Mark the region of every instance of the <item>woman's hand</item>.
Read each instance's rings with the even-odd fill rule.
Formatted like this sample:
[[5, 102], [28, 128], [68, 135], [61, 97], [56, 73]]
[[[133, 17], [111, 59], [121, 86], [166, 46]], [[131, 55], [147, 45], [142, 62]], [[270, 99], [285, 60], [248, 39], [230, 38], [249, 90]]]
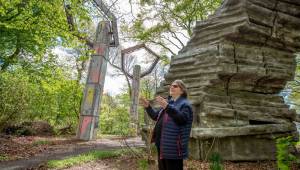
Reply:
[[166, 108], [168, 104], [167, 100], [160, 96], [158, 96], [156, 97], [156, 101], [164, 110]]
[[141, 105], [146, 108], [149, 107], [150, 104], [148, 100], [143, 97], [140, 97], [139, 102], [140, 100], [140, 105]]

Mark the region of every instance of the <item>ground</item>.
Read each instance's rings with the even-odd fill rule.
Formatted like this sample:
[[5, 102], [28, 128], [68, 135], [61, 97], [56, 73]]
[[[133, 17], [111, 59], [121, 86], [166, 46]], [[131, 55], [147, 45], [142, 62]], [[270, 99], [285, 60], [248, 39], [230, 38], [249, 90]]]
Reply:
[[[28, 164], [28, 167], [32, 169], [47, 169], [45, 165], [45, 160], [58, 159], [62, 159], [70, 155], [76, 155], [97, 149], [101, 150], [126, 147], [126, 145], [142, 147], [143, 143], [140, 138], [128, 138], [124, 144], [125, 139], [118, 137], [103, 137], [94, 141], [86, 142], [77, 140], [72, 137], [36, 137], [30, 136], [26, 137], [4, 136], [2, 135], [0, 139], [0, 169], [14, 169], [15, 165], [24, 165]], [[146, 162], [147, 164], [147, 159], [145, 155], [139, 158], [131, 154], [118, 157], [99, 160], [67, 168], [69, 170], [83, 170], [107, 169], [116, 170], [120, 169], [124, 170], [141, 169]], [[262, 162], [222, 162], [225, 170], [276, 170], [276, 161], [264, 161]], [[210, 168], [208, 162], [193, 160], [188, 160], [184, 162], [185, 170], [192, 170], [201, 169], [205, 170]], [[157, 163], [155, 153], [151, 156], [152, 164], [147, 169], [157, 169]], [[297, 170], [296, 165], [291, 170]]]
[[28, 159], [33, 156], [43, 153], [53, 152], [57, 150], [61, 149], [61, 147], [67, 148], [67, 146], [70, 146], [74, 144], [78, 143], [78, 141], [73, 139], [63, 138], [41, 137], [30, 136], [22, 137], [9, 136], [5, 136], [1, 138], [0, 139], [0, 155], [2, 156], [2, 160], [0, 160], [0, 162], [11, 160], [26, 159]]
[[[138, 164], [138, 159], [130, 158], [126, 157], [122, 157], [120, 158], [113, 158], [109, 159], [99, 160], [95, 162], [91, 162], [83, 165], [74, 166], [74, 167], [67, 168], [64, 170], [104, 170], [108, 169], [113, 170], [126, 170], [141, 169], [139, 165]], [[226, 170], [276, 170], [276, 162], [274, 161], [265, 161], [261, 162], [224, 162], [223, 165], [225, 169]], [[209, 170], [209, 163], [207, 162], [192, 160], [188, 160], [184, 162], [184, 169], [187, 170]], [[150, 170], [157, 170], [157, 163], [156, 163], [147, 168]], [[294, 167], [290, 170], [297, 170], [297, 167]]]

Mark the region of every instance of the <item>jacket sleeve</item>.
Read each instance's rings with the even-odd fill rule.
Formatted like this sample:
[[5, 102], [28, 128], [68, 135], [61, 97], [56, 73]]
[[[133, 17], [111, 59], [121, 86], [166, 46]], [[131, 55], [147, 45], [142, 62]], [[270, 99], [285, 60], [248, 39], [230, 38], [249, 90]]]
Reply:
[[147, 113], [151, 118], [152, 119], [156, 121], [157, 119], [158, 113], [159, 115], [160, 110], [156, 111], [149, 105], [149, 106], [145, 108], [145, 109]]
[[172, 117], [176, 124], [179, 125], [183, 125], [187, 123], [189, 119], [191, 119], [193, 115], [192, 114], [192, 109], [190, 105], [186, 104], [183, 105], [179, 111], [174, 105], [170, 104], [169, 103], [166, 109], [166, 111], [170, 117]]

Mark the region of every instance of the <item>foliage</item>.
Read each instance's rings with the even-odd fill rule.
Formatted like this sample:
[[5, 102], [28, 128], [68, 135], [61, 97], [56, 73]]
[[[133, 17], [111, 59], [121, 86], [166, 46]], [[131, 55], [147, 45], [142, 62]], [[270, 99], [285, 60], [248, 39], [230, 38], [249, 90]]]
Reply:
[[45, 140], [39, 140], [35, 141], [31, 144], [35, 146], [42, 145], [47, 145], [53, 143], [51, 141]]
[[97, 150], [75, 156], [60, 160], [52, 160], [47, 162], [47, 167], [50, 168], [55, 168], [60, 169], [69, 167], [89, 162], [94, 161], [101, 159], [116, 157], [133, 154], [132, 153], [132, 151], [135, 151], [137, 153], [143, 153], [143, 150], [138, 148], [129, 148], [131, 149], [127, 149], [107, 150]]
[[223, 170], [222, 162], [222, 158], [221, 158], [220, 154], [216, 153], [212, 153], [212, 155], [211, 155], [209, 160], [210, 162], [210, 166], [209, 164], [210, 170]]
[[9, 160], [9, 157], [3, 154], [0, 154], [0, 161], [4, 161]]
[[[88, 11], [81, 0], [71, 0], [67, 1], [55, 0], [48, 1], [32, 0], [12, 0], [8, 1], [4, 0], [0, 0], [0, 70], [6, 70], [11, 65], [15, 64], [22, 58], [31, 58], [35, 60], [39, 60], [43, 57], [47, 50], [59, 44], [70, 46], [73, 42], [78, 41], [78, 38], [85, 37], [84, 27], [85, 29], [90, 21], [88, 15]], [[73, 21], [67, 19], [67, 13], [72, 15]]]
[[284, 89], [288, 92], [287, 103], [291, 105], [293, 109], [297, 109], [295, 110], [300, 114], [300, 80], [300, 54], [298, 54], [296, 58], [297, 64], [295, 72], [295, 76], [293, 81], [287, 83], [286, 89]]
[[298, 159], [294, 156], [294, 155], [290, 153], [290, 148], [295, 146], [296, 142], [294, 142], [292, 136], [290, 136], [286, 137], [279, 138], [276, 140], [277, 156], [276, 154], [277, 162], [278, 169], [283, 170], [289, 170], [292, 162]]
[[130, 130], [129, 129], [129, 114], [128, 109], [129, 111], [129, 106], [127, 102], [129, 101], [129, 95], [125, 93], [120, 95], [115, 96], [111, 96], [107, 94], [104, 94], [102, 99], [100, 117], [100, 127], [99, 129], [102, 134], [107, 134], [124, 135], [128, 135]]
[[[130, 135], [132, 131], [129, 125], [131, 119], [129, 113], [129, 109], [132, 102], [126, 89], [124, 89], [124, 92], [116, 96], [112, 96], [108, 94], [104, 94], [101, 102], [100, 123], [100, 133], [104, 134], [125, 135]], [[153, 97], [157, 88], [159, 79], [156, 80], [151, 77], [147, 77], [142, 79], [140, 85], [140, 96], [146, 97], [148, 100], [153, 99]], [[142, 107], [138, 107], [139, 117], [139, 128], [144, 124], [144, 110]]]
[[124, 152], [116, 150], [108, 151], [103, 151], [97, 150], [95, 151], [94, 151], [76, 156], [61, 160], [52, 160], [47, 163], [48, 168], [65, 168], [70, 167], [76, 165], [82, 164], [88, 162], [106, 158], [109, 158], [119, 156]]
[[139, 159], [138, 162], [138, 170], [147, 170], [149, 169], [148, 165], [149, 167], [148, 162], [146, 159]]
[[151, 80], [150, 78], [146, 78], [142, 80], [141, 79], [140, 91], [140, 95], [146, 98], [146, 99], [150, 99], [153, 98], [154, 94], [155, 94], [156, 90], [158, 87], [158, 82], [154, 81], [156, 80]]
[[71, 79], [67, 70], [57, 65], [57, 61], [56, 56], [50, 54], [44, 58], [43, 62], [30, 63], [25, 67], [15, 66], [14, 69], [0, 74], [0, 99], [0, 123], [2, 127], [9, 124], [14, 124], [30, 120], [43, 120], [47, 121], [58, 128], [61, 126], [71, 125], [75, 128], [77, 124], [81, 98], [83, 89], [82, 85], [78, 84], [76, 80]]
[[[0, 117], [0, 129], [5, 125], [23, 122], [29, 120], [46, 120], [57, 129], [71, 125], [74, 129], [78, 123], [83, 87], [81, 81], [85, 67], [85, 62], [91, 54], [84, 41], [91, 34], [90, 27], [93, 14], [89, 9], [92, 5], [89, 1], [75, 0], [67, 0], [63, 1], [57, 0], [48, 1], [28, 0], [14, 0], [8, 1], [0, 0]], [[141, 82], [141, 94], [149, 99], [153, 97], [165, 67], [169, 62], [167, 52], [174, 53], [172, 47], [180, 49], [184, 44], [184, 40], [189, 38], [196, 20], [201, 20], [207, 17], [220, 4], [220, 0], [186, 0], [182, 1], [164, 0], [157, 1], [149, 0], [141, 0], [137, 16], [133, 23], [123, 24], [123, 28], [132, 39], [161, 46], [162, 70]], [[100, 132], [106, 134], [116, 134], [127, 135], [131, 133], [129, 126], [130, 118], [129, 114], [130, 96], [125, 93], [115, 96], [103, 95], [100, 117]], [[67, 46], [75, 49], [77, 55], [76, 66], [77, 75], [74, 76], [74, 69], [66, 68], [66, 63], [59, 63], [57, 57], [51, 54], [51, 50], [58, 46]], [[139, 120], [143, 123], [143, 108], [139, 108], [140, 115]]]
[[[1, 100], [0, 103], [0, 130], [4, 125], [22, 122], [28, 120], [45, 120], [58, 127], [71, 125], [74, 129], [77, 125], [79, 115], [80, 103], [82, 96], [82, 86], [80, 83], [84, 66], [84, 62], [90, 54], [86, 47], [86, 43], [80, 42], [88, 36], [91, 25], [91, 21], [86, 1], [78, 0], [68, 0], [64, 1], [56, 0], [49, 1], [27, 0], [12, 0], [8, 1], [0, 0], [0, 93]], [[50, 53], [57, 45], [67, 47], [76, 47], [79, 55], [76, 63], [78, 75], [76, 80], [72, 75], [75, 70], [67, 70], [65, 64], [59, 66], [58, 58]]]
[[169, 53], [174, 54], [183, 47], [186, 41], [191, 37], [196, 21], [204, 20], [206, 18], [215, 11], [215, 10], [220, 4], [222, 0], [183, 0], [179, 1], [171, 0], [160, 0], [156, 1], [150, 0], [140, 0], [140, 5], [136, 17], [133, 22], [128, 23], [123, 21], [122, 30], [129, 35], [128, 37], [132, 40], [144, 42], [153, 44], [157, 45], [163, 49], [161, 54], [165, 53]]
[[15, 121], [16, 121], [17, 118], [22, 116], [26, 114], [29, 106], [28, 105], [28, 96], [30, 92], [29, 83], [28, 85], [29, 78], [18, 74], [2, 73], [4, 74], [0, 74], [0, 99], [1, 97], [0, 104], [0, 129], [2, 129], [5, 125], [10, 124]]

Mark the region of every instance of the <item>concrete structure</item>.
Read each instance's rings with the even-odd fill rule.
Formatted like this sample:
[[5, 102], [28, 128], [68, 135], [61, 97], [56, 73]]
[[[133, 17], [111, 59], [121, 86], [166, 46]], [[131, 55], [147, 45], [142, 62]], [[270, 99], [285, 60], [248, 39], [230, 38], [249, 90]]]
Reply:
[[295, 53], [300, 51], [300, 0], [224, 0], [220, 8], [208, 20], [197, 23], [192, 38], [184, 48], [177, 55], [172, 58], [169, 71], [157, 94], [166, 95], [170, 83], [176, 79], [181, 79], [187, 84], [190, 98], [194, 108], [194, 121], [191, 136], [190, 151], [192, 158], [206, 160], [212, 152], [218, 152], [224, 160], [266, 160], [275, 159], [275, 138], [292, 135], [297, 136], [296, 127], [292, 121], [295, 120], [295, 111], [290, 110], [279, 93], [284, 88], [287, 81], [293, 80], [295, 69]]

